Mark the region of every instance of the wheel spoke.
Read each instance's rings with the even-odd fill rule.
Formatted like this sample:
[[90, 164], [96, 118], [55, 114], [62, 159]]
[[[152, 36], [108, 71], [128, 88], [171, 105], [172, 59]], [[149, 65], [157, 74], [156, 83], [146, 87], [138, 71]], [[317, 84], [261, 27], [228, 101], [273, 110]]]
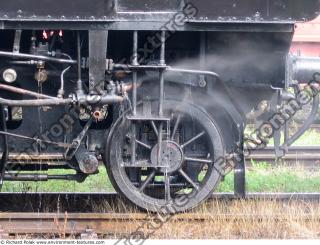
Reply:
[[139, 189], [139, 192], [143, 192], [147, 186], [151, 181], [154, 177], [156, 173], [156, 170], [153, 170], [151, 173], [143, 183]]
[[205, 132], [203, 131], [197, 135], [186, 142], [182, 145], [181, 146], [182, 150], [183, 149], [187, 146], [194, 142], [200, 138], [204, 135], [205, 135]]
[[154, 122], [155, 121], [151, 121], [151, 125], [154, 132], [157, 137], [158, 137], [158, 130]]
[[164, 176], [165, 180], [165, 199], [167, 202], [171, 200], [171, 196], [170, 183], [170, 174], [166, 173], [165, 174]]
[[184, 157], [184, 160], [187, 161], [193, 162], [206, 163], [210, 164], [214, 162], [213, 161], [209, 159], [197, 158], [188, 157]]
[[[143, 142], [136, 139], [137, 140], [135, 140], [137, 144], [149, 150], [153, 149], [152, 148], [151, 146]], [[127, 135], [126, 137], [130, 139], [131, 141], [132, 137], [128, 135]]]
[[179, 114], [175, 123], [171, 137], [171, 140], [174, 140], [174, 137], [177, 132], [181, 119], [181, 114]]
[[198, 184], [195, 183], [181, 168], [179, 171], [182, 176], [197, 190], [199, 190], [199, 188]]

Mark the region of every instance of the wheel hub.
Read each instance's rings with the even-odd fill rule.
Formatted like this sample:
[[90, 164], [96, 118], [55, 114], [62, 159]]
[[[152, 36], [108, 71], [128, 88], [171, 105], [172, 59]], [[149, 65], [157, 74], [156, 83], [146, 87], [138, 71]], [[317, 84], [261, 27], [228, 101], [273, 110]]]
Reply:
[[[151, 152], [151, 162], [153, 166], [159, 166], [161, 171], [163, 172], [170, 173], [177, 171], [182, 165], [183, 161], [183, 152], [181, 148], [176, 142], [170, 141], [163, 141], [163, 142], [156, 144], [153, 148]], [[160, 153], [159, 150], [159, 144], [160, 146]]]

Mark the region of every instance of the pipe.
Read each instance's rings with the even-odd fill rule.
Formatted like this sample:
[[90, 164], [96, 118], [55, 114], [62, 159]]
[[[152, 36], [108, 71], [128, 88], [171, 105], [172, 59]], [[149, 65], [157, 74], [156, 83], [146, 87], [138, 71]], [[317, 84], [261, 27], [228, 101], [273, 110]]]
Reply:
[[[133, 71], [132, 76], [132, 116], [136, 116], [137, 112], [137, 85], [138, 75], [137, 71]], [[136, 161], [136, 126], [134, 122], [131, 126], [132, 141], [131, 144], [131, 164], [134, 165]], [[133, 45], [132, 64], [133, 66], [137, 66], [139, 65], [138, 60], [138, 31], [134, 31], [133, 34]]]
[[123, 64], [115, 64], [112, 66], [116, 69], [122, 69], [126, 71], [126, 72], [130, 72], [136, 70], [159, 70], [164, 69], [162, 70], [168, 71], [184, 73], [198, 75], [206, 75], [211, 76], [216, 78], [220, 78], [219, 74], [216, 73], [211, 71], [195, 70], [188, 69], [176, 68], [170, 66], [164, 65], [136, 65], [138, 66]]
[[58, 92], [58, 96], [56, 97], [60, 98], [64, 98], [63, 97], [65, 91], [64, 90], [64, 76], [67, 71], [72, 67], [70, 66], [68, 67], [62, 71], [60, 78], [61, 82], [60, 88]]
[[12, 106], [28, 107], [47, 106], [55, 106], [71, 104], [74, 101], [71, 99], [48, 99], [30, 100], [12, 100], [8, 99], [0, 98], [0, 103], [1, 105]]
[[82, 81], [81, 58], [81, 40], [80, 33], [78, 30], [77, 35], [77, 70], [78, 74], [77, 87], [77, 92], [82, 95], [83, 94], [84, 94], [83, 90]]
[[165, 70], [170, 67], [169, 66], [163, 65], [139, 65], [121, 64], [113, 64], [113, 68], [115, 69], [122, 70], [127, 73], [131, 73], [133, 69], [134, 70], [157, 70], [161, 69]]
[[1, 89], [15, 93], [21, 94], [23, 95], [27, 95], [38, 98], [43, 99], [55, 99], [55, 97], [53, 97], [46, 95], [38, 93], [23, 89], [8, 85], [2, 84], [0, 84], [0, 89]]
[[[1, 163], [0, 175], [0, 189], [2, 189], [2, 187], [4, 179], [6, 167], [9, 156], [9, 151], [7, 135], [2, 135], [3, 139], [3, 147], [2, 151], [3, 151], [0, 163]], [[0, 107], [0, 117], [1, 123], [0, 121], [1, 126], [1, 130], [2, 130], [5, 132], [7, 132], [6, 120], [5, 115], [4, 107], [2, 104]]]
[[167, 32], [163, 31], [161, 33], [161, 40], [160, 55], [160, 65], [165, 65], [165, 51], [166, 37], [166, 33]]
[[12, 58], [20, 58], [27, 59], [40, 60], [44, 61], [60, 63], [67, 64], [77, 64], [77, 61], [68, 59], [62, 59], [46, 56], [38, 55], [34, 55], [22, 53], [16, 53], [10, 52], [0, 51], [0, 56]]
[[[165, 71], [161, 70], [159, 72], [159, 115], [160, 117], [163, 116], [163, 110], [164, 92], [164, 72]], [[167, 32], [163, 31], [161, 33], [161, 46], [160, 51], [161, 49], [160, 56], [160, 65], [163, 66], [165, 65], [165, 49], [166, 33]]]
[[58, 106], [72, 104], [73, 102], [77, 102], [81, 105], [101, 105], [119, 103], [123, 102], [124, 98], [122, 96], [112, 95], [107, 95], [103, 96], [97, 95], [88, 95], [76, 100], [70, 98], [66, 99], [62, 99], [56, 98], [50, 99], [28, 100], [15, 100], [5, 99], [0, 97], [0, 105], [13, 106], [28, 107], [49, 106]]
[[78, 175], [66, 174], [68, 175], [57, 175], [37, 174], [22, 174], [13, 172], [11, 173], [6, 173], [4, 177], [5, 180], [10, 181], [39, 181], [58, 180], [74, 180], [78, 181], [80, 179]]
[[209, 71], [193, 70], [188, 69], [184, 69], [178, 68], [168, 67], [167, 70], [168, 71], [178, 72], [183, 73], [199, 75], [206, 75], [211, 76], [216, 78], [220, 78], [220, 77], [217, 73]]
[[123, 102], [124, 98], [122, 96], [112, 95], [107, 95], [103, 96], [97, 95], [88, 95], [83, 98], [79, 99], [79, 104], [82, 105], [87, 105], [85, 104], [93, 105], [97, 105], [102, 104], [102, 105], [106, 104], [110, 104], [119, 103]]

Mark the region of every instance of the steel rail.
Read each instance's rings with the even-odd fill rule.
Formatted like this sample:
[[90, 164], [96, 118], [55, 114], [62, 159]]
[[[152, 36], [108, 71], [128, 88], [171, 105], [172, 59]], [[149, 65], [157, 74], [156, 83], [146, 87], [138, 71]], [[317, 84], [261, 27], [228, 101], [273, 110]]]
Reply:
[[291, 146], [288, 151], [284, 157], [280, 159], [275, 159], [274, 147], [268, 147], [263, 149], [255, 150], [247, 152], [246, 158], [246, 162], [250, 167], [251, 160], [259, 162], [268, 162], [270, 163], [275, 162], [275, 163], [279, 160], [285, 162], [288, 166], [297, 164], [302, 165], [308, 167], [317, 167], [320, 160], [320, 146]]
[[[34, 235], [41, 234], [56, 234], [61, 236], [72, 235], [81, 235], [82, 238], [87, 238], [99, 234], [130, 234], [138, 230], [142, 225], [156, 220], [160, 221], [159, 215], [155, 214], [137, 213], [130, 214], [122, 213], [47, 213], [22, 213], [0, 213], [1, 238], [19, 234], [30, 234]], [[184, 213], [182, 214], [177, 214], [165, 217], [166, 222], [188, 222], [189, 225], [219, 220], [220, 221], [234, 222], [236, 221], [247, 222], [256, 221], [261, 222], [273, 220], [278, 222], [293, 221], [320, 221], [320, 216], [309, 214], [301, 215], [295, 218], [284, 214], [273, 214], [269, 215], [263, 214], [236, 214], [228, 213], [224, 214], [204, 213]]]

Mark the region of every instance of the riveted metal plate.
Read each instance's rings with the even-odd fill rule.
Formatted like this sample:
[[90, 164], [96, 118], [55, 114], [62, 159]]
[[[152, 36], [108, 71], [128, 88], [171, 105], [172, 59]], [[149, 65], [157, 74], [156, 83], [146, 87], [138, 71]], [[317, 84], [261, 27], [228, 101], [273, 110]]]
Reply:
[[194, 19], [205, 22], [206, 21], [233, 22], [284, 22], [305, 21], [314, 19], [319, 15], [320, 5], [320, 0], [307, 0], [309, 1], [301, 0], [223, 0], [225, 1], [217, 0], [213, 1], [203, 0], [188, 0], [189, 3], [195, 6], [198, 11], [197, 17]]
[[106, 19], [110, 18], [115, 15], [116, 7], [116, 0], [46, 0], [0, 0], [0, 18], [4, 20], [85, 20]]
[[124, 0], [24, 0], [0, 0], [0, 20], [5, 20], [24, 21], [28, 20], [39, 21], [49, 20], [54, 21], [114, 21], [147, 21], [154, 20], [161, 21], [168, 20], [168, 14], [180, 12], [187, 6], [187, 13], [196, 11], [196, 15], [192, 15], [191, 21], [206, 22], [278, 22], [289, 22], [310, 20], [319, 15], [320, 5], [320, 0], [223, 0], [142, 0], [138, 1]]

